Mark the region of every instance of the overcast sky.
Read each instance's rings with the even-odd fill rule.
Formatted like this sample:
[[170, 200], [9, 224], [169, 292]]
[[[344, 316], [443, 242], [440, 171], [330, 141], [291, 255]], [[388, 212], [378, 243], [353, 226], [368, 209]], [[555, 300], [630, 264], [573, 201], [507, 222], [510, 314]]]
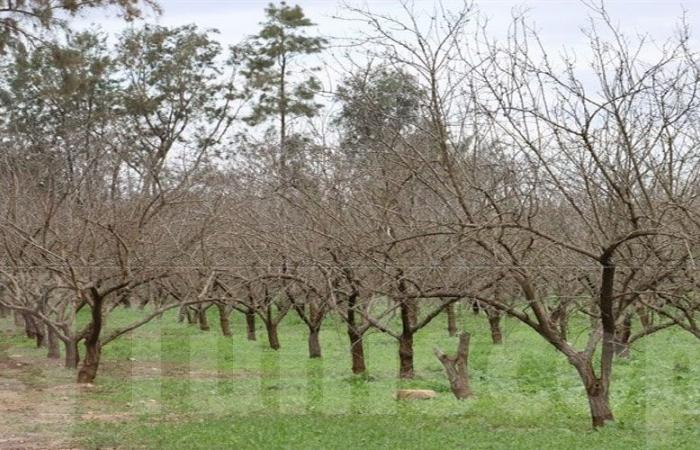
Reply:
[[[580, 30], [586, 24], [590, 9], [580, 0], [483, 0], [475, 2], [481, 14], [488, 17], [490, 34], [500, 36], [511, 22], [513, 12], [527, 10], [530, 21], [534, 23], [548, 52], [557, 53], [564, 48], [574, 51], [584, 61], [589, 48]], [[159, 0], [163, 10], [163, 15], [146, 14], [145, 21], [170, 26], [184, 25], [193, 23], [203, 28], [213, 28], [220, 31], [219, 40], [225, 45], [237, 43], [260, 29], [260, 24], [264, 19], [264, 9], [270, 0]], [[684, 12], [696, 35], [700, 36], [700, 0], [607, 0], [605, 4], [610, 16], [627, 33], [647, 33], [659, 41], [672, 34]], [[288, 0], [288, 4], [299, 4], [313, 21], [318, 24], [318, 32], [326, 36], [344, 38], [355, 36], [359, 28], [359, 23], [339, 20], [337, 16], [348, 16], [341, 0]], [[115, 33], [125, 27], [124, 23], [115, 17], [106, 15], [103, 10], [78, 19], [74, 25], [79, 29], [93, 24], [99, 24], [105, 31]], [[345, 0], [351, 5], [368, 7], [374, 11], [396, 16], [402, 16], [400, 0]], [[337, 78], [335, 74], [342, 72], [343, 58], [335, 58], [336, 51], [332, 48], [324, 52], [325, 70], [321, 78], [327, 88], [331, 88]], [[427, 18], [439, 0], [412, 0], [416, 12], [424, 11]], [[457, 9], [463, 4], [464, 0], [440, 0], [446, 9]], [[700, 50], [700, 41], [695, 37], [693, 45]]]
[[[193, 23], [205, 28], [217, 28], [221, 33], [221, 41], [225, 43], [235, 43], [259, 29], [259, 24], [264, 18], [264, 9], [269, 0], [160, 0], [164, 12], [159, 18], [151, 15], [145, 20], [166, 25], [181, 25]], [[576, 44], [580, 39], [579, 27], [584, 26], [588, 10], [580, 0], [483, 0], [476, 3], [480, 11], [489, 17], [495, 32], [508, 24], [514, 8], [528, 8], [530, 18], [536, 23], [547, 45]], [[689, 22], [700, 29], [700, 0], [607, 0], [606, 5], [611, 15], [627, 31], [649, 32], [656, 37], [668, 36], [684, 9], [688, 12]], [[333, 0], [300, 0], [287, 2], [291, 4], [299, 4], [311, 19], [317, 23], [321, 32], [327, 35], [344, 36], [352, 34], [358, 26], [333, 18], [344, 13], [339, 1]], [[371, 9], [391, 14], [400, 14], [401, 10], [399, 0], [346, 0], [352, 5], [368, 5]], [[92, 22], [101, 24], [107, 31], [116, 31], [124, 25], [114, 18], [104, 18], [103, 13], [95, 13], [80, 20], [81, 24]], [[414, 0], [416, 10], [429, 12], [437, 0]], [[462, 0], [442, 0], [443, 6], [455, 8], [462, 4]]]

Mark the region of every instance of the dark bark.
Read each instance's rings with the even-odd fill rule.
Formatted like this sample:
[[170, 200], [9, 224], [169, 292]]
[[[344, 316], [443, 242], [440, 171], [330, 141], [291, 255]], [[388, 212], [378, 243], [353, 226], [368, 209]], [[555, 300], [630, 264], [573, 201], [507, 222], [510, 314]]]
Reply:
[[474, 315], [478, 315], [480, 311], [480, 306], [478, 301], [477, 300], [473, 300], [471, 305], [472, 307], [472, 311]]
[[265, 320], [264, 323], [266, 328], [268, 339], [269, 344], [271, 349], [275, 350], [279, 350], [281, 348], [278, 335], [277, 327], [277, 323], [271, 320]]
[[487, 313], [490, 329], [492, 341], [493, 344], [502, 344], [503, 338], [501, 328], [501, 314], [499, 311], [488, 309]]
[[320, 327], [309, 327], [308, 345], [309, 357], [312, 358], [321, 358], [322, 355], [320, 342], [319, 337], [320, 331]]
[[614, 417], [610, 408], [609, 401], [606, 394], [598, 392], [591, 393], [587, 392], [592, 421], [593, 428], [597, 428], [605, 425], [606, 423], [614, 421]]
[[453, 337], [456, 336], [457, 332], [456, 316], [454, 304], [449, 304], [446, 309], [447, 317], [447, 328], [449, 336]]
[[472, 392], [469, 385], [468, 368], [469, 343], [470, 337], [469, 333], [464, 332], [459, 335], [459, 343], [456, 356], [451, 357], [443, 353], [440, 349], [436, 348], [435, 353], [437, 357], [445, 369], [448, 380], [449, 380], [451, 389], [456, 398], [461, 400], [472, 396]]
[[22, 313], [23, 321], [22, 321], [24, 328], [26, 337], [30, 339], [37, 339], [37, 334], [34, 320], [29, 313]]
[[363, 335], [353, 330], [349, 326], [348, 330], [348, 334], [350, 341], [350, 346], [352, 362], [352, 372], [355, 374], [362, 374], [366, 372], [366, 368], [364, 352]]
[[220, 328], [223, 336], [227, 337], [231, 337], [232, 333], [230, 325], [229, 314], [225, 305], [217, 304], [217, 308], [219, 313]]
[[200, 330], [204, 331], [208, 331], [210, 330], [210, 326], [208, 321], [207, 310], [209, 308], [201, 307], [201, 305], [198, 309], [197, 314], [198, 322]]
[[84, 357], [78, 374], [77, 381], [79, 383], [91, 383], [95, 380], [99, 366], [101, 354], [101, 345], [99, 340], [94, 340], [89, 337], [85, 340], [85, 345], [86, 353]]
[[187, 308], [186, 306], [186, 312], [187, 320], [188, 324], [192, 325], [196, 324], [198, 320], [198, 316], [197, 311], [193, 308], [188, 306]]
[[255, 313], [254, 309], [250, 308], [246, 310], [245, 315], [246, 320], [247, 338], [250, 341], [256, 341], [256, 324]]
[[348, 298], [347, 321], [347, 332], [350, 342], [350, 347], [352, 363], [352, 372], [355, 374], [362, 374], [366, 372], [366, 367], [364, 353], [363, 336], [358, 327], [355, 309], [357, 297], [357, 293], [355, 292]]
[[609, 403], [609, 398], [607, 386], [600, 378], [595, 376], [591, 361], [581, 357], [572, 361], [572, 363], [576, 368], [583, 383], [587, 395], [592, 423], [593, 428], [597, 428], [603, 426], [607, 423], [613, 421], [614, 419]]
[[92, 299], [91, 312], [91, 323], [84, 343], [86, 352], [79, 370], [77, 380], [78, 383], [91, 383], [95, 380], [99, 366], [101, 353], [101, 347], [100, 336], [102, 329], [103, 322], [102, 315], [102, 310], [104, 299], [94, 287], [90, 291]]
[[403, 379], [411, 379], [414, 377], [413, 356], [413, 333], [405, 333], [400, 336], [399, 343], [399, 352], [400, 366], [399, 377]]
[[402, 301], [400, 307], [402, 327], [402, 332], [399, 338], [399, 356], [400, 364], [399, 377], [405, 379], [410, 379], [414, 377], [413, 354], [413, 326], [415, 318], [412, 302]]

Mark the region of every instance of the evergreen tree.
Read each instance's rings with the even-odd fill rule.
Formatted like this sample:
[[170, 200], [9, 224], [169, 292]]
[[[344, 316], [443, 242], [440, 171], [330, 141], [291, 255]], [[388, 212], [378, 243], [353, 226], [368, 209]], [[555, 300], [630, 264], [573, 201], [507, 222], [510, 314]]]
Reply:
[[276, 164], [281, 176], [287, 175], [289, 132], [289, 121], [297, 117], [314, 117], [322, 106], [315, 102], [315, 96], [321, 85], [316, 77], [303, 73], [305, 68], [294, 60], [301, 56], [316, 54], [322, 51], [327, 41], [320, 37], [308, 36], [306, 30], [315, 24], [307, 18], [299, 6], [289, 6], [283, 1], [279, 5], [269, 4], [265, 11], [267, 19], [262, 25], [262, 29], [245, 44], [237, 49], [245, 62], [244, 74], [248, 82], [248, 88], [254, 96], [254, 102], [251, 114], [244, 119], [251, 125], [257, 125], [271, 119], [276, 119], [279, 127], [279, 157]]

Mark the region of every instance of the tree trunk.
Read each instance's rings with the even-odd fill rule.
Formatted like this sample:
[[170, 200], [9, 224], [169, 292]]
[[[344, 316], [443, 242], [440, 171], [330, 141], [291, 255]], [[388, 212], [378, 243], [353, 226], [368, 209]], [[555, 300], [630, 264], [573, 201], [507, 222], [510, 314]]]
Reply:
[[347, 308], [347, 332], [350, 342], [350, 347], [352, 363], [352, 370], [353, 374], [362, 374], [366, 372], [366, 367], [364, 353], [363, 335], [358, 329], [355, 309], [358, 293], [355, 292], [349, 296]]
[[200, 330], [205, 331], [209, 331], [210, 327], [208, 321], [207, 312], [207, 308], [200, 307], [198, 310], [197, 314], [198, 322]]
[[616, 334], [615, 353], [618, 357], [627, 358], [630, 356], [629, 340], [631, 336], [631, 326], [632, 318], [631, 314], [627, 314], [622, 322], [618, 328]]
[[435, 348], [435, 353], [445, 369], [448, 380], [449, 380], [451, 389], [456, 398], [461, 400], [473, 396], [469, 386], [468, 367], [469, 343], [470, 337], [469, 333], [464, 332], [459, 335], [459, 343], [456, 356], [452, 357], [445, 354], [439, 349]]
[[192, 308], [188, 306], [186, 308], [186, 312], [187, 320], [188, 324], [193, 325], [197, 323], [198, 317], [197, 311], [193, 308]]
[[352, 362], [352, 372], [355, 374], [362, 374], [366, 372], [366, 368], [364, 352], [363, 337], [360, 333], [348, 327], [348, 334], [350, 341], [350, 346]]
[[413, 316], [412, 305], [402, 302], [400, 306], [402, 326], [402, 333], [399, 337], [399, 352], [400, 366], [399, 377], [403, 379], [411, 379], [414, 377], [413, 356], [413, 337], [412, 322]]
[[321, 358], [322, 354], [321, 349], [319, 337], [320, 331], [320, 327], [309, 327], [308, 345], [309, 357], [312, 358]]
[[78, 343], [75, 339], [70, 339], [64, 343], [65, 353], [65, 368], [76, 369], [78, 366], [80, 359]]
[[269, 344], [271, 349], [275, 350], [279, 350], [281, 346], [280, 346], [277, 329], [277, 325], [274, 321], [266, 320], [264, 321], [267, 333], [268, 339]]
[[183, 323], [185, 319], [187, 316], [187, 306], [182, 306], [179, 308], [178, 315], [178, 323]]
[[250, 341], [256, 341], [256, 326], [255, 313], [254, 309], [250, 308], [245, 313], [247, 332], [247, 339]]
[[472, 311], [474, 315], [478, 315], [480, 311], [480, 306], [478, 301], [477, 300], [473, 300], [471, 305], [472, 307]]
[[219, 318], [221, 331], [223, 336], [227, 337], [231, 337], [232, 335], [230, 324], [229, 316], [229, 312], [227, 310], [225, 305], [217, 304], [219, 314]]
[[456, 336], [457, 332], [456, 318], [455, 309], [454, 302], [446, 307], [447, 319], [447, 328], [449, 336], [453, 337]]
[[101, 346], [100, 341], [88, 338], [85, 342], [86, 353], [78, 373], [77, 382], [80, 383], [91, 383], [95, 380], [99, 366], [101, 353]]
[[22, 315], [23, 319], [23, 323], [26, 337], [30, 339], [37, 339], [37, 333], [34, 320], [29, 313], [23, 313]]
[[58, 337], [57, 338], [55, 331], [50, 327], [46, 327], [48, 328], [47, 337], [47, 348], [48, 346], [47, 358], [54, 359], [59, 359], [61, 355], [60, 353], [60, 349]]
[[96, 288], [91, 288], [90, 291], [93, 302], [91, 306], [91, 321], [89, 331], [85, 339], [85, 344], [86, 352], [79, 370], [77, 380], [78, 383], [91, 383], [95, 380], [99, 366], [101, 353], [101, 347], [100, 336], [103, 324], [102, 317], [102, 310], [104, 299], [98, 292]]
[[493, 344], [502, 344], [503, 339], [500, 325], [501, 323], [501, 315], [499, 311], [488, 310], [487, 313], [490, 329], [492, 341]]
[[593, 393], [587, 392], [593, 428], [603, 427], [606, 423], [614, 421], [613, 415], [609, 405], [609, 401], [608, 396], [600, 392], [595, 392]]
[[414, 377], [413, 356], [413, 335], [409, 333], [407, 334], [401, 334], [399, 341], [399, 350], [400, 368], [399, 377], [403, 379], [411, 379]]
[[614, 421], [613, 413], [610, 407], [607, 386], [595, 374], [590, 360], [586, 360], [581, 357], [570, 358], [570, 362], [574, 365], [583, 383], [587, 395], [592, 423], [593, 428], [597, 428], [605, 425], [606, 423]]
[[45, 347], [48, 345], [46, 326], [43, 322], [41, 322], [34, 320], [34, 325], [36, 344], [36, 348]]
[[24, 328], [25, 326], [23, 315], [20, 313], [15, 311], [14, 314], [14, 323], [17, 328]]
[[645, 330], [649, 328], [653, 325], [653, 319], [651, 314], [648, 308], [644, 307], [640, 307], [636, 310], [642, 325]]

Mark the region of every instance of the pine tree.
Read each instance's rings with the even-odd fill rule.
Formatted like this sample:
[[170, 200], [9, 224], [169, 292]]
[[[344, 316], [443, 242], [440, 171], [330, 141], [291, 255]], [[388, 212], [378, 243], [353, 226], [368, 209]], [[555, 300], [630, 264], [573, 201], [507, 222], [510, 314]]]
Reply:
[[314, 75], [303, 74], [303, 66], [294, 62], [299, 56], [317, 54], [323, 50], [327, 41], [320, 37], [308, 36], [305, 30], [316, 25], [307, 18], [299, 6], [290, 6], [282, 1], [279, 5], [269, 4], [265, 11], [267, 20], [261, 24], [262, 28], [259, 33], [251, 37], [249, 41], [238, 49], [246, 67], [243, 73], [248, 82], [248, 88], [254, 96], [254, 104], [250, 115], [244, 118], [249, 125], [257, 125], [276, 118], [279, 126], [279, 158], [277, 162], [279, 172], [282, 177], [287, 176], [289, 125], [290, 120], [297, 117], [314, 117], [322, 106], [315, 102], [316, 93], [320, 88], [320, 83]]

